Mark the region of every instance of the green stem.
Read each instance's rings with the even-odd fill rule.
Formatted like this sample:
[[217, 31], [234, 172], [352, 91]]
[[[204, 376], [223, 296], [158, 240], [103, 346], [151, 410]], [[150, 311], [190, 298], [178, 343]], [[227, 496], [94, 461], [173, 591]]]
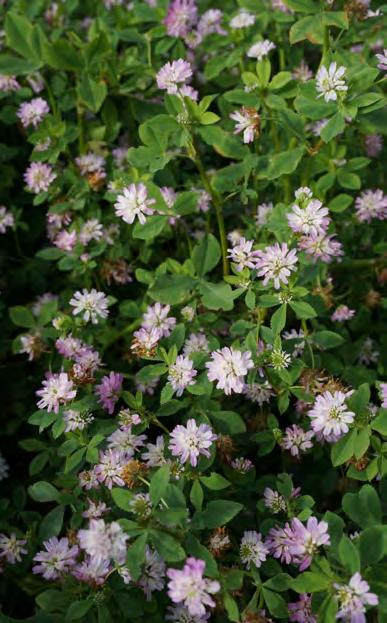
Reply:
[[217, 192], [212, 187], [210, 181], [203, 165], [197, 145], [194, 143], [195, 156], [194, 160], [198, 170], [203, 185], [205, 189], [211, 197], [212, 202], [215, 208], [216, 215], [218, 226], [220, 242], [222, 252], [223, 270], [224, 275], [229, 275], [229, 264], [227, 256], [227, 241], [222, 208], [221, 199]]
[[323, 39], [323, 52], [322, 56], [321, 63], [326, 62], [330, 49], [330, 37], [329, 28], [328, 26], [324, 26]]

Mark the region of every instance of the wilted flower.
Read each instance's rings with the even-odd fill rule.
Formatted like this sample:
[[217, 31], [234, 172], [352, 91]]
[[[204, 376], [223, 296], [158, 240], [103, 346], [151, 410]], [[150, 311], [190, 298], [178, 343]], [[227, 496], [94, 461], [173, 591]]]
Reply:
[[313, 75], [313, 73], [305, 62], [306, 61], [302, 60], [299, 66], [293, 69], [292, 76], [295, 80], [299, 80], [301, 82], [305, 82], [305, 83], [312, 79]]
[[317, 623], [316, 617], [312, 614], [311, 605], [311, 596], [305, 593], [299, 595], [299, 600], [296, 602], [288, 603], [289, 621], [300, 623]]

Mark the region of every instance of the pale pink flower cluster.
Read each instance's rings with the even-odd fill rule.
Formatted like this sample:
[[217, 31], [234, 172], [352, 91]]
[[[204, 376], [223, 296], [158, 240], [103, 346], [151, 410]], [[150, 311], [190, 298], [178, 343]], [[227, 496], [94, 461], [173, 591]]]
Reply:
[[[180, 58], [178, 60], [166, 63], [159, 71], [156, 76], [157, 86], [162, 90], [166, 90], [168, 94], [175, 94], [182, 93], [182, 88], [187, 87], [192, 78], [192, 69], [190, 63]], [[189, 92], [186, 92], [182, 94], [189, 96]]]
[[20, 89], [20, 85], [17, 81], [15, 76], [9, 75], [0, 74], [0, 92], [7, 93], [14, 92]]
[[6, 233], [7, 228], [9, 228], [14, 227], [15, 223], [14, 217], [12, 213], [11, 212], [7, 210], [5, 206], [0, 206], [0, 233], [2, 234]]
[[38, 162], [32, 162], [24, 173], [24, 180], [29, 191], [36, 194], [43, 192], [47, 192], [51, 184], [57, 177], [56, 173], [54, 172], [49, 164]]
[[335, 391], [336, 392], [325, 391], [324, 393], [316, 397], [313, 407], [307, 414], [311, 419], [311, 426], [317, 438], [333, 443], [349, 431], [349, 425], [353, 423], [355, 416], [353, 412], [349, 410], [346, 404], [346, 400], [350, 397], [352, 391], [347, 392]]
[[351, 309], [346, 305], [339, 305], [336, 309], [331, 316], [331, 320], [335, 322], [343, 322], [350, 319], [354, 317], [355, 313], [356, 313], [355, 310]]
[[248, 57], [257, 59], [258, 63], [260, 61], [268, 55], [270, 51], [276, 48], [276, 46], [271, 40], [265, 39], [254, 44], [250, 47], [247, 53]]
[[336, 597], [339, 604], [339, 610], [336, 616], [337, 619], [342, 620], [348, 623], [366, 623], [366, 605], [375, 606], [380, 602], [376, 594], [369, 591], [369, 585], [362, 577], [358, 571], [351, 578], [348, 584], [342, 585], [335, 583], [334, 586], [336, 590]]
[[43, 98], [39, 97], [34, 99], [29, 102], [23, 102], [18, 109], [17, 114], [23, 126], [26, 128], [32, 125], [35, 128], [42, 122], [45, 116], [49, 113], [50, 109], [46, 101]]
[[387, 194], [386, 196], [380, 188], [375, 190], [367, 190], [361, 193], [362, 194], [355, 199], [355, 205], [356, 215], [359, 221], [369, 223], [374, 219], [381, 220], [387, 220]]
[[301, 572], [310, 566], [314, 555], [318, 553], [320, 547], [330, 545], [330, 538], [328, 532], [328, 524], [324, 521], [319, 522], [316, 517], [311, 516], [307, 521], [306, 526], [297, 518], [293, 518], [290, 524], [286, 523], [284, 528], [278, 527], [271, 529], [265, 543], [271, 555], [279, 559], [287, 564], [297, 564]]
[[233, 348], [225, 347], [211, 353], [211, 360], [205, 364], [208, 370], [207, 374], [209, 381], [217, 381], [216, 388], [224, 390], [225, 394], [238, 393], [242, 393], [244, 389], [245, 385], [244, 379], [249, 370], [253, 368], [254, 364], [252, 360], [250, 351], [240, 351]]
[[253, 142], [259, 135], [259, 130], [260, 118], [258, 112], [253, 108], [242, 107], [239, 111], [235, 111], [230, 114], [230, 118], [236, 122], [234, 133], [235, 134], [243, 133], [243, 142], [246, 144]]
[[194, 378], [197, 374], [197, 370], [193, 368], [193, 362], [187, 357], [183, 355], [178, 355], [174, 364], [170, 365], [169, 369], [168, 380], [177, 396], [180, 397], [183, 393], [184, 389], [189, 386], [195, 384]]
[[298, 457], [309, 449], [313, 447], [312, 439], [314, 436], [314, 431], [304, 431], [299, 425], [294, 424], [291, 426], [286, 428], [284, 435], [280, 443], [282, 448], [289, 451], [293, 456]]
[[95, 390], [100, 402], [105, 410], [106, 409], [110, 415], [113, 414], [115, 405], [119, 398], [121, 392], [123, 380], [123, 375], [119, 373], [111, 372], [109, 374], [103, 377], [100, 384], [96, 386]]
[[90, 322], [97, 325], [99, 321], [107, 318], [109, 312], [108, 309], [108, 300], [106, 296], [103, 292], [99, 292], [94, 288], [90, 291], [84, 288], [82, 292], [76, 291], [68, 303], [73, 307], [73, 315], [75, 316], [79, 314], [85, 322]]
[[187, 426], [179, 425], [175, 427], [170, 435], [169, 449], [171, 450], [173, 456], [178, 456], [181, 463], [189, 462], [193, 467], [197, 466], [199, 456], [202, 455], [208, 458], [210, 457], [210, 453], [209, 449], [217, 437], [210, 426], [206, 424], [196, 424], [195, 420], [191, 418], [187, 422]]
[[42, 575], [45, 579], [50, 581], [55, 580], [70, 572], [75, 565], [79, 549], [77, 545], [70, 546], [68, 538], [61, 538], [59, 541], [57, 537], [53, 537], [43, 543], [45, 550], [39, 552], [35, 555], [34, 560], [37, 564], [32, 568], [33, 573]]
[[279, 289], [282, 283], [286, 285], [289, 283], [288, 279], [292, 272], [296, 271], [296, 265], [298, 261], [296, 252], [293, 248], [291, 251], [286, 243], [276, 243], [272, 246], [268, 246], [263, 250], [258, 251], [257, 256], [256, 268], [258, 269], [258, 276], [263, 277], [263, 284], [267, 286], [271, 280], [275, 289]]
[[206, 606], [213, 607], [215, 603], [211, 595], [220, 591], [220, 585], [217, 581], [204, 578], [205, 562], [199, 559], [190, 557], [186, 559], [184, 567], [180, 570], [171, 568], [167, 570], [168, 584], [168, 595], [174, 603], [181, 603], [185, 605], [190, 615], [197, 616], [202, 616], [206, 614]]
[[123, 221], [131, 225], [135, 221], [136, 217], [141, 224], [144, 225], [146, 221], [146, 217], [153, 214], [154, 210], [150, 206], [155, 203], [155, 199], [151, 198], [148, 198], [148, 192], [146, 186], [142, 183], [135, 184], [133, 183], [123, 189], [122, 193], [118, 195], [116, 203], [114, 204], [116, 217], [117, 216], [121, 217]]
[[60, 406], [66, 404], [74, 399], [76, 395], [76, 389], [73, 382], [64, 371], [58, 374], [49, 374], [46, 380], [42, 382], [43, 387], [35, 393], [41, 398], [36, 405], [41, 409], [47, 409], [48, 412], [58, 413]]
[[245, 268], [251, 269], [255, 268], [256, 260], [259, 252], [253, 250], [254, 241], [248, 241], [242, 236], [238, 241], [238, 243], [231, 248], [228, 249], [228, 256], [231, 260], [236, 266], [236, 270], [240, 272]]
[[126, 560], [127, 547], [126, 543], [129, 537], [124, 533], [120, 525], [116, 521], [108, 524], [102, 519], [90, 519], [89, 528], [79, 530], [77, 534], [80, 547], [98, 564], [105, 562], [109, 563], [112, 559], [115, 563], [124, 564]]

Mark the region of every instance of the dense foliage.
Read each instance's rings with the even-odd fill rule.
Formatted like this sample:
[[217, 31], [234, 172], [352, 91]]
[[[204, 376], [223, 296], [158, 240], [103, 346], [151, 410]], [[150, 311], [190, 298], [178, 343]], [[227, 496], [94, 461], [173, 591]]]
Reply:
[[180, 0], [12, 0], [2, 1], [0, 66], [1, 188], [1, 348], [3, 377], [0, 470], [1, 487], [0, 514], [1, 621], [174, 623], [296, 621], [300, 623], [387, 621], [387, 420], [386, 337], [383, 333], [387, 200], [383, 190], [383, 135], [387, 127], [383, 91], [387, 52], [383, 47], [383, 5], [364, 0]]

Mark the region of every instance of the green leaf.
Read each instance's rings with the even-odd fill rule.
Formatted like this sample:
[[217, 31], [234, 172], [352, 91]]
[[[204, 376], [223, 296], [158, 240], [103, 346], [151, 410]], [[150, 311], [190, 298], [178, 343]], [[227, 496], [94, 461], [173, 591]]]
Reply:
[[208, 503], [205, 509], [201, 514], [200, 521], [203, 526], [210, 529], [219, 527], [224, 525], [233, 519], [236, 515], [240, 513], [243, 508], [242, 504], [236, 502], [224, 500], [216, 500]]
[[[290, 72], [286, 71], [280, 71], [279, 73], [274, 76], [270, 82], [269, 87], [271, 89], [279, 89], [286, 85], [287, 84], [292, 80], [292, 75]], [[286, 109], [284, 109], [288, 112], [290, 111]]]
[[298, 593], [314, 592], [325, 591], [328, 587], [330, 583], [330, 578], [320, 573], [310, 572], [304, 572], [296, 578], [290, 582], [290, 588]]
[[307, 39], [310, 43], [320, 45], [323, 41], [323, 27], [321, 17], [321, 15], [316, 15], [305, 17], [293, 24], [289, 32], [289, 38], [291, 45]]
[[291, 307], [296, 314], [297, 318], [302, 319], [308, 319], [313, 318], [317, 316], [317, 314], [313, 307], [309, 304], [305, 302], [295, 301], [291, 301], [290, 304]]
[[228, 616], [228, 620], [234, 622], [238, 623], [240, 620], [238, 605], [236, 601], [230, 594], [226, 592], [223, 597], [223, 601], [226, 612]]
[[358, 431], [354, 446], [354, 453], [355, 457], [359, 460], [367, 451], [370, 444], [370, 432], [371, 432], [369, 427], [366, 427]]
[[345, 127], [345, 118], [342, 112], [337, 112], [328, 122], [324, 127], [321, 132], [321, 137], [324, 141], [326, 143], [330, 142], [336, 136], [344, 131]]
[[48, 482], [44, 481], [39, 481], [28, 487], [28, 492], [31, 498], [38, 502], [47, 502], [56, 501], [57, 497], [59, 493], [57, 489], [52, 485]]
[[363, 383], [349, 398], [347, 402], [349, 408], [353, 411], [358, 415], [365, 415], [368, 411], [368, 406], [370, 399], [370, 388], [367, 383]]
[[105, 82], [97, 82], [91, 78], [85, 73], [83, 73], [81, 80], [78, 85], [77, 90], [79, 96], [82, 101], [92, 112], [97, 113], [101, 107], [107, 95], [107, 87]]
[[144, 224], [137, 222], [134, 227], [132, 233], [133, 237], [138, 239], [145, 240], [152, 240], [162, 232], [168, 222], [168, 217], [166, 216], [157, 215], [148, 217]]
[[245, 432], [246, 430], [246, 426], [244, 421], [238, 413], [230, 411], [213, 411], [208, 413], [209, 418], [215, 422], [218, 431], [224, 434], [228, 434], [233, 435]]
[[387, 409], [380, 409], [379, 413], [378, 414], [371, 422], [371, 428], [376, 431], [383, 435], [387, 436]]
[[344, 495], [342, 503], [343, 510], [354, 522], [364, 529], [381, 523], [382, 514], [380, 501], [377, 493], [373, 487], [367, 484], [362, 487], [358, 493], [348, 493]]
[[203, 490], [198, 480], [195, 480], [192, 485], [190, 493], [190, 500], [196, 510], [200, 511], [202, 508], [203, 501], [204, 497]]
[[164, 465], [155, 472], [152, 477], [150, 483], [149, 492], [151, 499], [153, 505], [156, 506], [159, 501], [163, 496], [165, 492], [169, 482], [170, 474], [170, 465]]
[[198, 245], [195, 246], [192, 253], [192, 260], [195, 268], [196, 274], [200, 277], [213, 269], [218, 263], [221, 257], [221, 251], [220, 246], [216, 238], [211, 233], [202, 238]]
[[353, 173], [348, 172], [343, 169], [339, 169], [337, 173], [337, 177], [340, 184], [343, 188], [347, 188], [353, 190], [359, 190], [361, 187], [361, 180], [359, 176]]
[[284, 4], [291, 9], [297, 12], [306, 13], [315, 13], [318, 8], [315, 3], [311, 0], [284, 0]]
[[335, 443], [331, 446], [331, 458], [333, 466], [336, 467], [346, 462], [353, 456], [354, 452], [354, 445], [357, 434], [357, 432], [355, 429], [350, 431], [342, 437]]
[[168, 562], [177, 562], [186, 558], [186, 553], [176, 538], [166, 532], [159, 530], [150, 530], [150, 537], [156, 550], [162, 558]]
[[373, 565], [380, 561], [384, 556], [384, 547], [383, 526], [375, 526], [366, 529], [359, 535], [358, 543], [362, 568], [371, 565]]
[[32, 328], [35, 323], [35, 319], [31, 311], [27, 307], [19, 306], [16, 306], [9, 308], [9, 315], [12, 322], [17, 326], [25, 328]]
[[317, 332], [313, 335], [313, 342], [321, 348], [326, 349], [335, 348], [339, 346], [344, 342], [344, 338], [340, 335], [334, 332], [326, 330], [321, 331]]
[[136, 581], [141, 574], [141, 566], [145, 560], [145, 548], [147, 543], [148, 537], [147, 531], [146, 531], [141, 535], [129, 546], [127, 554], [127, 565], [130, 571], [133, 580]]
[[338, 195], [328, 203], [328, 207], [330, 211], [339, 213], [345, 210], [353, 203], [353, 199], [351, 196], [344, 193]]
[[204, 561], [206, 565], [205, 574], [210, 577], [215, 578], [219, 576], [219, 572], [217, 564], [215, 559], [206, 547], [200, 543], [196, 537], [192, 533], [188, 533], [186, 537], [186, 542], [185, 547], [188, 554]]
[[269, 611], [271, 615], [280, 618], [287, 618], [289, 613], [286, 602], [282, 596], [270, 590], [263, 586], [262, 589], [262, 594]]
[[46, 44], [43, 49], [44, 59], [47, 64], [56, 69], [78, 72], [82, 69], [83, 61], [79, 52], [69, 42], [63, 38], [50, 44]]
[[38, 62], [41, 64], [40, 53], [40, 46], [39, 37], [37, 29], [33, 27], [29, 20], [25, 16], [19, 15], [15, 12], [7, 10], [6, 14], [5, 23], [5, 29], [8, 46], [29, 61]]
[[154, 285], [149, 289], [149, 295], [155, 300], [165, 304], [175, 305], [183, 302], [196, 283], [194, 279], [185, 275], [163, 275], [158, 277]]
[[30, 74], [37, 70], [40, 66], [40, 62], [37, 60], [25, 59], [8, 54], [0, 54], [0, 73], [6, 75], [14, 75], [18, 76], [21, 75]]
[[286, 314], [287, 306], [285, 302], [275, 311], [271, 318], [270, 323], [271, 328], [275, 335], [279, 335], [285, 326], [286, 322]]
[[200, 480], [208, 489], [216, 491], [224, 489], [228, 487], [231, 483], [225, 478], [219, 474], [214, 472], [208, 477], [201, 477]]
[[85, 616], [90, 609], [93, 605], [93, 601], [91, 600], [83, 600], [73, 601], [70, 605], [67, 611], [65, 619], [65, 622], [78, 620]]
[[344, 535], [341, 540], [338, 548], [340, 559], [343, 565], [346, 569], [351, 575], [360, 570], [360, 557], [358, 551], [355, 546], [353, 542], [348, 537]]
[[129, 504], [133, 498], [133, 493], [123, 488], [116, 487], [111, 490], [111, 494], [114, 501], [117, 506], [123, 510], [129, 512]]
[[40, 524], [39, 531], [40, 536], [42, 540], [46, 540], [54, 536], [58, 536], [62, 529], [65, 508], [63, 505], [59, 505], [52, 510], [45, 516]]
[[228, 311], [232, 309], [234, 305], [233, 292], [229, 284], [223, 282], [217, 283], [203, 282], [199, 284], [199, 290], [202, 297], [202, 302], [205, 307], [212, 310], [217, 310], [221, 309]]
[[331, 11], [322, 13], [322, 21], [324, 26], [336, 26], [336, 27], [344, 30], [348, 29], [348, 16], [347, 12], [343, 11]]
[[300, 147], [275, 154], [270, 160], [267, 177], [270, 181], [283, 175], [292, 173], [297, 167], [300, 162], [305, 151], [305, 147]]

